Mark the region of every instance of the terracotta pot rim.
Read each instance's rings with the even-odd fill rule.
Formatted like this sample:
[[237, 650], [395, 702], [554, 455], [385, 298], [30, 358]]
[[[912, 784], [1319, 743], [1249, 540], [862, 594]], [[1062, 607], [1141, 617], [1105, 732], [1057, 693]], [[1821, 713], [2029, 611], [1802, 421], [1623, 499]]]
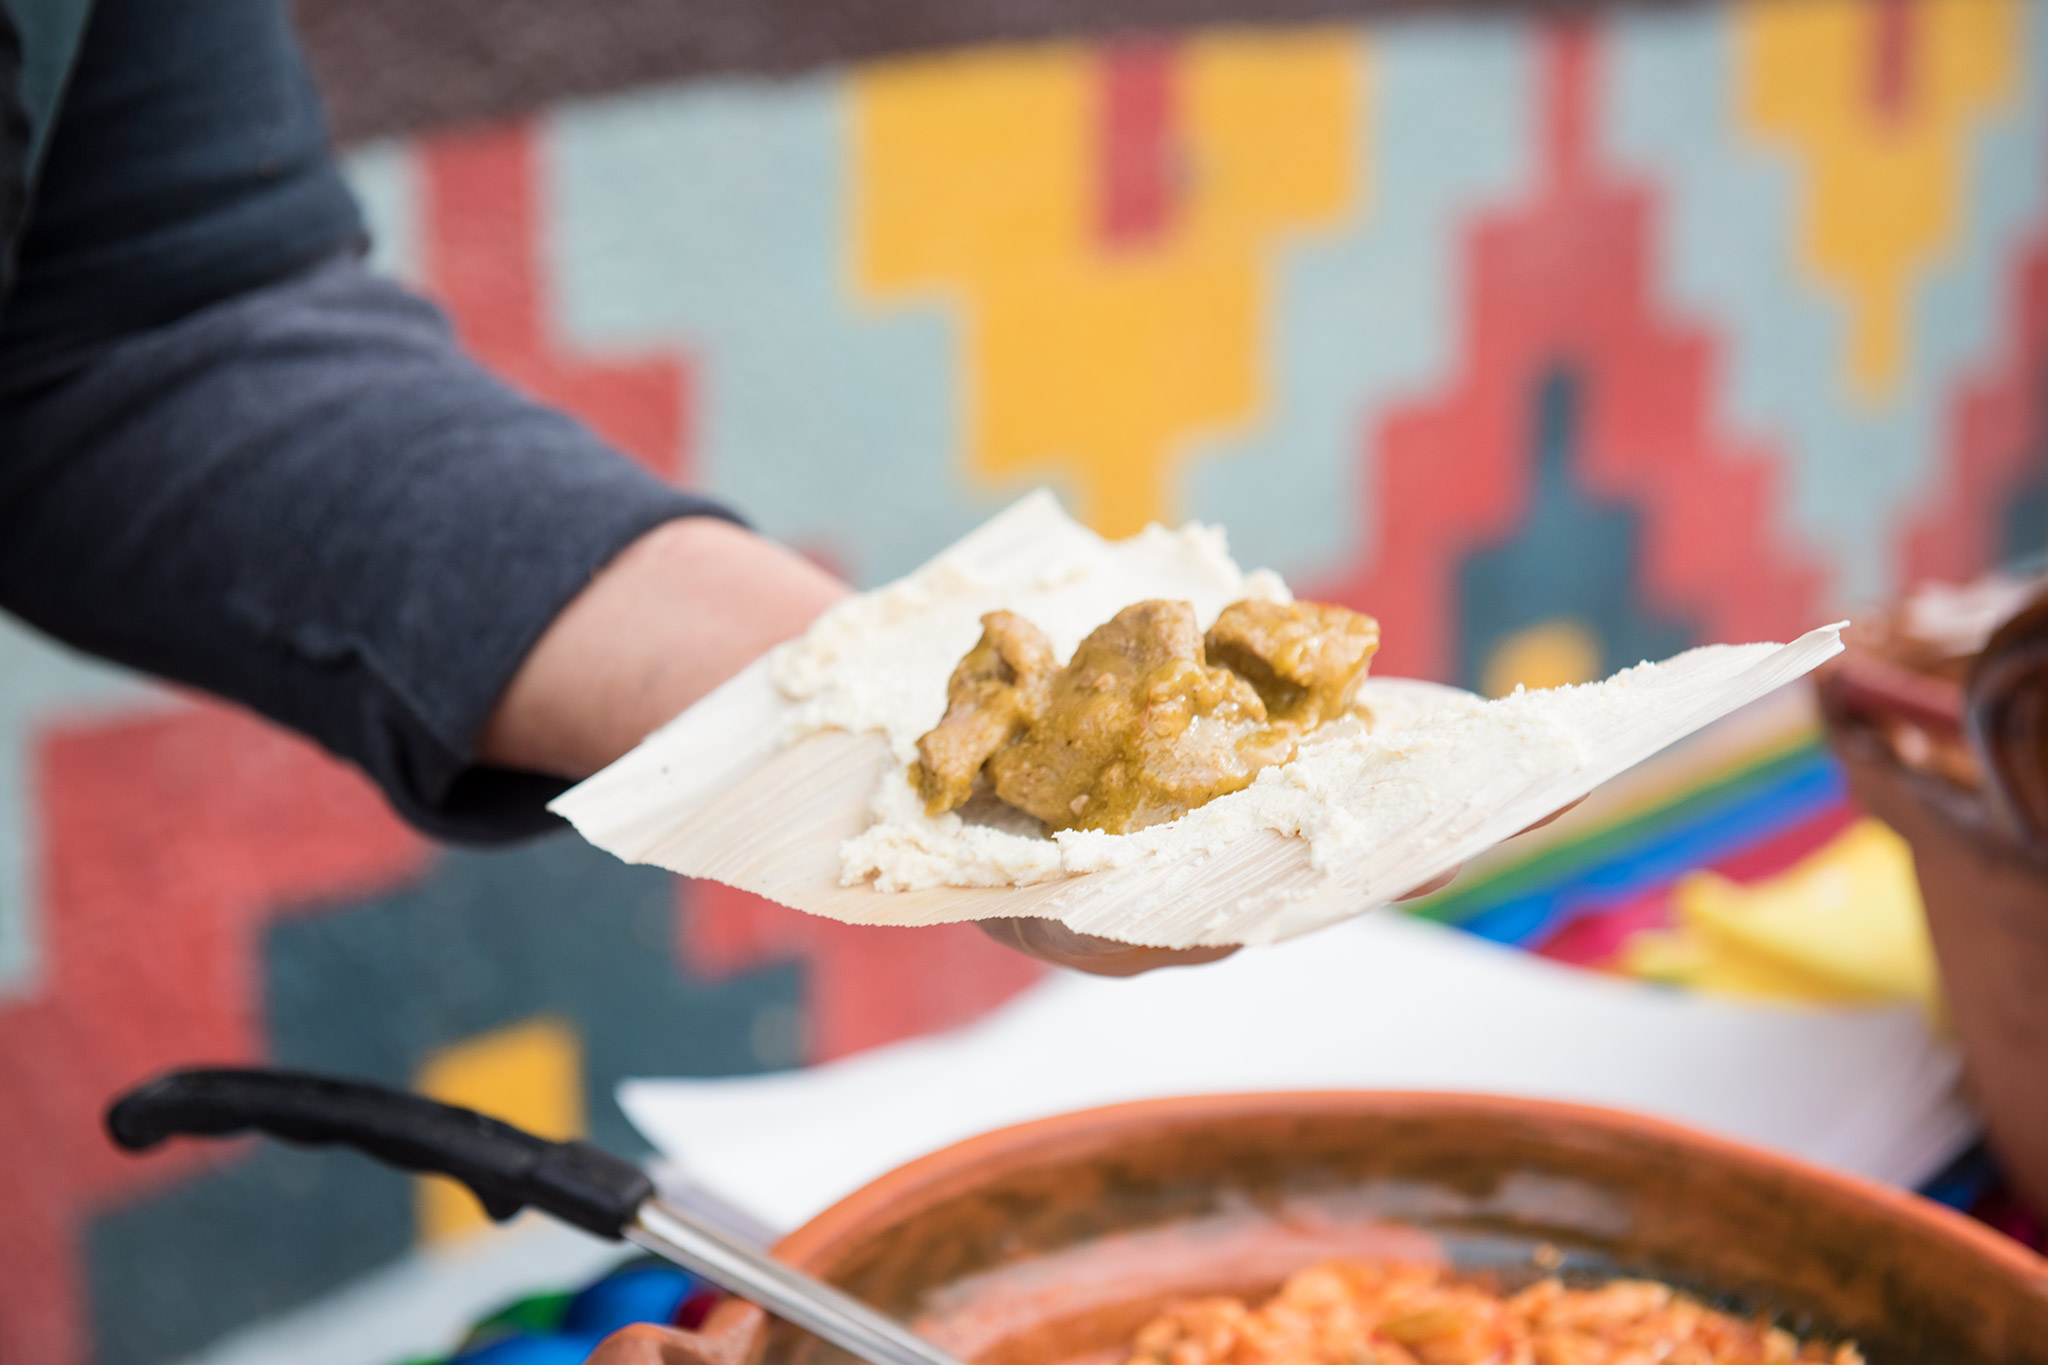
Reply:
[[970, 1191], [983, 1181], [988, 1159], [1029, 1153], [1040, 1160], [1056, 1159], [1062, 1147], [1097, 1145], [1105, 1129], [1133, 1133], [1202, 1120], [1220, 1120], [1267, 1112], [1279, 1116], [1456, 1114], [1545, 1119], [1681, 1149], [1718, 1161], [1790, 1176], [1840, 1198], [1870, 1205], [1941, 1240], [2048, 1298], [2048, 1260], [1969, 1217], [1917, 1194], [1664, 1119], [1611, 1108], [1560, 1101], [1470, 1093], [1363, 1089], [1224, 1093], [1144, 1099], [1062, 1113], [985, 1132], [928, 1153], [895, 1168], [829, 1206], [775, 1244], [776, 1258], [807, 1269], [828, 1261], [841, 1243], [867, 1235], [877, 1217], [899, 1215]]

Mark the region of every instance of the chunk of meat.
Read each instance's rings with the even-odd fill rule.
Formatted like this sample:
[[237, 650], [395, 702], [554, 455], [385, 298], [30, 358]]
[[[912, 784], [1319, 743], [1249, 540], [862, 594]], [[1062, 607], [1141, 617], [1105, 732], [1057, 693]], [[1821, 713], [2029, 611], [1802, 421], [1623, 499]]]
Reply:
[[1034, 624], [1012, 612], [998, 611], [982, 616], [983, 633], [975, 647], [964, 656], [948, 681], [948, 708], [939, 725], [919, 739], [919, 762], [911, 774], [929, 814], [936, 815], [964, 804], [972, 795], [975, 778], [989, 758], [1044, 715], [1049, 683], [1057, 665], [1049, 641]]
[[1380, 642], [1378, 621], [1340, 606], [1314, 603], [1246, 600], [1227, 606], [1205, 636], [1206, 661], [1243, 677], [1255, 688], [1272, 719], [1307, 730], [1342, 714], [1347, 708]]
[[1293, 756], [1294, 730], [1272, 727], [1257, 692], [1241, 677], [1205, 661], [1202, 637], [1190, 603], [1154, 600], [1129, 606], [1082, 641], [1067, 666], [1053, 677], [1043, 717], [990, 758], [987, 769], [997, 797], [1054, 827], [1125, 832], [1170, 820], [1214, 798], [1247, 786], [1261, 769]]
[[978, 775], [986, 774], [997, 798], [1057, 829], [1082, 828], [1121, 833], [1163, 822], [1250, 784], [1263, 768], [1290, 760], [1301, 735], [1346, 710], [1380, 638], [1374, 619], [1331, 605], [1245, 601], [1231, 605], [1204, 637], [1190, 603], [1152, 599], [1126, 608], [1083, 640], [1065, 668], [1055, 669], [1048, 642], [1031, 623], [1007, 611], [986, 615], [981, 640], [952, 673], [945, 719], [919, 741], [919, 760], [910, 774], [931, 815], [958, 808], [973, 796]]

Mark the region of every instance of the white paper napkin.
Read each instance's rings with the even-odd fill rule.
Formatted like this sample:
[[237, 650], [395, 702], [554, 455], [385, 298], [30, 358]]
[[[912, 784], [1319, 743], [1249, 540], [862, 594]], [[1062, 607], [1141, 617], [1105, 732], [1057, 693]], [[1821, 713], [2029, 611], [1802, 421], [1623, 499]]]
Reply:
[[1910, 1008], [1829, 1009], [1708, 999], [1561, 966], [1430, 924], [1385, 912], [1287, 946], [1249, 949], [1222, 963], [1117, 981], [1062, 974], [1036, 987], [983, 1021], [948, 1035], [898, 1044], [810, 1070], [731, 1080], [630, 1080], [619, 1101], [643, 1134], [687, 1174], [780, 1230], [795, 1226], [867, 1181], [920, 1154], [994, 1127], [1088, 1106], [1175, 1094], [1327, 1088], [1391, 1088], [1497, 1093], [1589, 1103], [1648, 1113], [1894, 1183], [1914, 1184], [1936, 1171], [1975, 1131], [1955, 1093], [1959, 1060]]

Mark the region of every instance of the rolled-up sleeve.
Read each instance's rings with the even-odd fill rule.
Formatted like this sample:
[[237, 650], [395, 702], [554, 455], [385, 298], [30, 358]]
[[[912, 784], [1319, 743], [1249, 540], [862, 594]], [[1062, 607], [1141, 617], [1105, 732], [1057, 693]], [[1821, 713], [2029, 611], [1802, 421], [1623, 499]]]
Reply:
[[436, 309], [344, 259], [99, 348], [57, 382], [0, 399], [0, 606], [75, 647], [239, 701], [363, 767], [407, 819], [440, 838], [505, 839], [554, 827], [542, 806], [565, 785], [549, 777], [480, 767], [475, 750], [484, 724], [519, 665], [551, 620], [622, 549], [656, 525], [681, 516], [730, 515], [714, 503], [668, 486], [567, 417], [520, 397], [464, 357]]

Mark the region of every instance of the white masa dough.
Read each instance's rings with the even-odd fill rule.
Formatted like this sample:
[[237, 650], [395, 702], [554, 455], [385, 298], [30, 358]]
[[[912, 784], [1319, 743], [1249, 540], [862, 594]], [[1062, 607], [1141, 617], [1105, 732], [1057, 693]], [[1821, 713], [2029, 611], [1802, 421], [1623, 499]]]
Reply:
[[888, 587], [847, 600], [771, 658], [770, 675], [791, 708], [788, 741], [821, 729], [884, 733], [893, 753], [869, 802], [870, 825], [840, 846], [841, 882], [891, 892], [941, 887], [1025, 886], [1091, 872], [1199, 858], [1258, 830], [1305, 840], [1317, 870], [1406, 836], [1428, 840], [1447, 809], [1489, 810], [1587, 763], [1597, 737], [1657, 700], [1660, 689], [1681, 685], [1711, 653], [1751, 650], [1761, 660], [1775, 645], [1717, 646], [1623, 671], [1606, 681], [1485, 701], [1456, 689], [1414, 680], [1367, 678], [1359, 690], [1357, 713], [1313, 731], [1290, 762], [1264, 770], [1249, 787], [1207, 803], [1174, 821], [1126, 834], [1073, 829], [1044, 836], [1033, 822], [989, 801], [930, 817], [907, 776], [919, 740], [945, 711], [947, 678], [980, 635], [982, 614], [1007, 608], [1042, 628], [1063, 662], [1086, 634], [1131, 603], [1156, 597], [1190, 601], [1205, 629], [1228, 603], [1248, 597], [1288, 600], [1285, 583], [1269, 571], [1242, 572], [1230, 558], [1221, 529], [1191, 525], [1171, 531], [1155, 526], [1122, 543], [1082, 537], [1027, 582], [998, 583], [947, 555]]

